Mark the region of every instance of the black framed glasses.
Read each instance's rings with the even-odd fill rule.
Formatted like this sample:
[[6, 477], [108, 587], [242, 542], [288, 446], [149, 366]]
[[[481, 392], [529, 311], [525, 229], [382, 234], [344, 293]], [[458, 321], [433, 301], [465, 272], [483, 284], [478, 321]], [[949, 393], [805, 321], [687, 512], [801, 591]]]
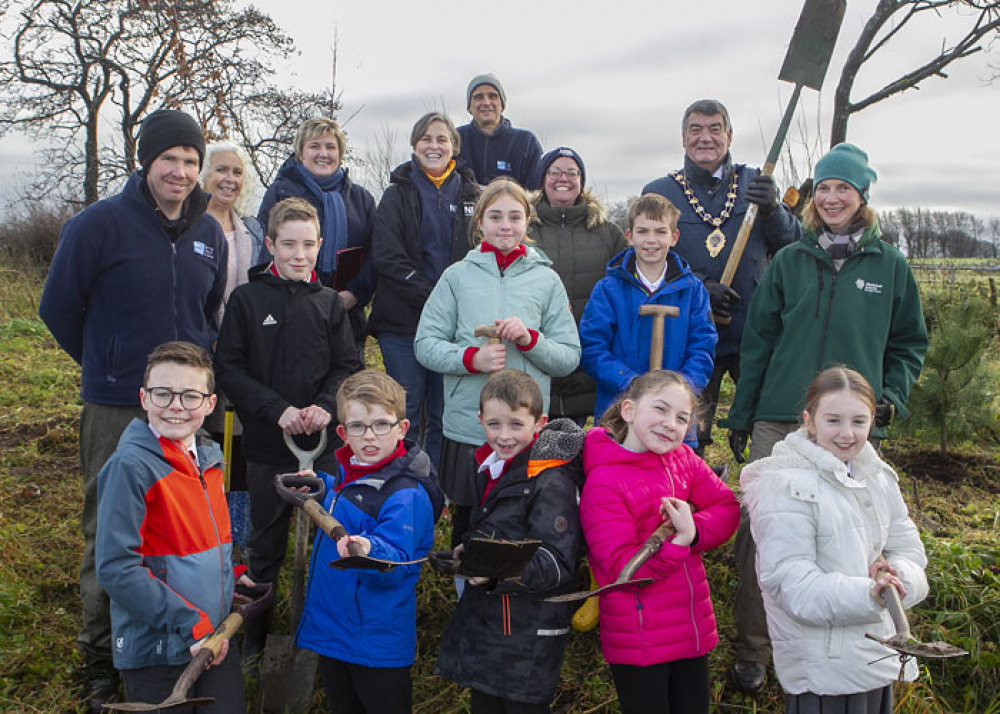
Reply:
[[151, 403], [155, 406], [161, 408], [166, 408], [170, 407], [174, 400], [175, 396], [179, 397], [181, 406], [186, 410], [190, 411], [200, 408], [211, 394], [192, 389], [188, 390], [177, 391], [162, 387], [152, 387], [144, 389]]
[[370, 424], [366, 424], [362, 422], [349, 422], [344, 425], [344, 429], [348, 436], [356, 438], [364, 436], [368, 429], [371, 429], [372, 433], [377, 436], [384, 436], [389, 434], [393, 428], [399, 424], [399, 420], [394, 421], [382, 420], [377, 420]]
[[565, 176], [570, 179], [578, 178], [581, 175], [579, 171], [574, 169], [565, 170], [565, 171], [555, 168], [551, 168], [546, 171], [547, 176], [552, 179], [558, 179], [563, 176]]

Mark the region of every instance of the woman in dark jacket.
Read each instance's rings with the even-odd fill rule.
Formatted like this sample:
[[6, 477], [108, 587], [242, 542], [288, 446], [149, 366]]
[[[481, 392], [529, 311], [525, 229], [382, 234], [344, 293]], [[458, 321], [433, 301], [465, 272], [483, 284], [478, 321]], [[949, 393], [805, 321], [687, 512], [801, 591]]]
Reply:
[[[622, 230], [609, 219], [607, 209], [591, 191], [585, 188], [586, 171], [582, 158], [570, 147], [560, 147], [543, 155], [535, 182], [543, 187], [532, 196], [535, 212], [527, 233], [553, 263], [552, 267], [560, 277], [569, 297], [573, 314], [578, 328], [585, 306], [596, 283], [606, 275], [607, 263], [627, 246]], [[579, 366], [572, 374], [552, 381], [549, 418], [570, 417], [581, 427], [594, 412], [597, 385]]]
[[374, 288], [374, 278], [371, 266], [371, 240], [374, 222], [375, 204], [373, 197], [366, 189], [352, 182], [342, 162], [346, 149], [346, 136], [334, 119], [310, 118], [300, 125], [294, 143], [294, 154], [285, 161], [263, 199], [258, 214], [258, 219], [266, 231], [270, 211], [277, 202], [290, 197], [304, 198], [317, 209], [323, 241], [318, 258], [316, 269], [322, 283], [337, 290], [348, 310], [360, 364], [364, 366], [364, 343], [367, 330], [364, 310], [371, 299]]
[[468, 224], [480, 189], [469, 169], [457, 170], [453, 157], [459, 153], [460, 139], [452, 121], [444, 113], [432, 112], [420, 117], [411, 133], [412, 159], [394, 169], [376, 212], [372, 254], [376, 288], [369, 329], [378, 339], [387, 373], [403, 385], [407, 395], [407, 419], [420, 430], [418, 439], [436, 467], [440, 460], [442, 440], [443, 384], [441, 375], [425, 369], [417, 362], [413, 349], [413, 341], [423, 306], [445, 268], [464, 257], [473, 246]]

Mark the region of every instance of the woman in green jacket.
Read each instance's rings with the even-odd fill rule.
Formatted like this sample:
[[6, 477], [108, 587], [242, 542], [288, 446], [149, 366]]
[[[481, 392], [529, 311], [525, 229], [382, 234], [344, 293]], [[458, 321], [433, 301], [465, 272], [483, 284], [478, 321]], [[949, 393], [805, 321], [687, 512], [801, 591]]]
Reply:
[[882, 241], [875, 211], [868, 206], [868, 190], [877, 177], [862, 149], [842, 142], [816, 163], [815, 195], [803, 213], [803, 239], [779, 251], [752, 297], [741, 349], [741, 373], [731, 411], [722, 424], [732, 430], [731, 443], [739, 460], [749, 435], [751, 461], [768, 455], [774, 443], [798, 427], [806, 387], [815, 375], [826, 368], [841, 363], [861, 373], [875, 389], [877, 402], [875, 436], [882, 437], [894, 411], [904, 414], [910, 388], [919, 375], [928, 341], [917, 284], [902, 252]]
[[[730, 429], [730, 445], [737, 462], [742, 462], [748, 437], [750, 462], [769, 456], [773, 445], [798, 428], [807, 386], [820, 371], [841, 364], [861, 373], [875, 391], [876, 404], [872, 438], [882, 438], [895, 410], [903, 414], [911, 386], [919, 376], [928, 342], [917, 284], [902, 252], [882, 241], [875, 212], [868, 206], [869, 187], [877, 179], [864, 150], [843, 142], [819, 160], [815, 170], [815, 195], [803, 212], [803, 238], [777, 252], [751, 299], [741, 346], [740, 376], [729, 415], [719, 425]], [[734, 622], [743, 641], [756, 643], [754, 660], [744, 657], [743, 666], [764, 666], [770, 644], [754, 566], [755, 549], [744, 510], [734, 544], [739, 583], [734, 606]]]

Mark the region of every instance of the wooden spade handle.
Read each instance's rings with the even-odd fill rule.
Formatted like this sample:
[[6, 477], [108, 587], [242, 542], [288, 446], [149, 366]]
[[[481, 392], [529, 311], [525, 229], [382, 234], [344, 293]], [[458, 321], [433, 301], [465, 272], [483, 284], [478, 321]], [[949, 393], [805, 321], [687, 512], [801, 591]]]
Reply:
[[[309, 499], [303, 504], [302, 509], [323, 532], [336, 542], [348, 536], [347, 531], [340, 522], [315, 501]], [[350, 555], [364, 557], [363, 548], [357, 543], [349, 540], [348, 547]]]
[[647, 539], [643, 545], [624, 566], [616, 582], [626, 582], [633, 579], [635, 572], [660, 550], [665, 540], [676, 532], [670, 524], [665, 522], [658, 527]]
[[[890, 585], [881, 590], [881, 598], [889, 613], [895, 627], [897, 636], [907, 641], [912, 638], [910, 627], [898, 592], [894, 586]], [[883, 582], [880, 578], [879, 582]]]

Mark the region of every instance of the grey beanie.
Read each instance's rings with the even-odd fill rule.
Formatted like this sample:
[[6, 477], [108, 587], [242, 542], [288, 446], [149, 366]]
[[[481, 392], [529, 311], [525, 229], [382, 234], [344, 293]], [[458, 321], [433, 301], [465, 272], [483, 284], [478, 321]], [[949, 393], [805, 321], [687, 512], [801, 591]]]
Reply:
[[477, 87], [484, 84], [489, 85], [495, 88], [501, 97], [502, 108], [506, 109], [506, 95], [503, 87], [499, 80], [491, 73], [487, 73], [478, 75], [471, 80], [467, 88], [467, 97], [466, 108], [471, 102], [472, 94]]

